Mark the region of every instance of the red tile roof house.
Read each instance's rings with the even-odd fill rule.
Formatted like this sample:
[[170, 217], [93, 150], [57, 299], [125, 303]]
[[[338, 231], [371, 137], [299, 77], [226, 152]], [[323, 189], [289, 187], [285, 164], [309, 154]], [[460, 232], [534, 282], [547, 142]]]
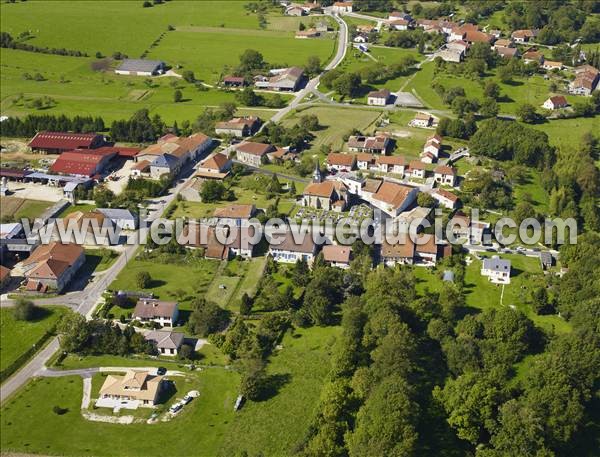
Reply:
[[48, 288], [61, 292], [78, 271], [85, 261], [85, 253], [84, 248], [76, 244], [52, 242], [47, 245], [41, 245], [36, 248], [29, 257], [20, 263], [15, 271], [21, 273], [27, 280], [28, 289], [33, 290], [39, 290], [43, 288]]
[[243, 222], [248, 220], [256, 214], [256, 208], [254, 205], [246, 204], [232, 204], [224, 207], [219, 207], [214, 210], [213, 217], [220, 220], [225, 223], [241, 226]]
[[436, 182], [454, 187], [456, 183], [457, 179], [457, 172], [455, 168], [449, 166], [443, 165], [438, 165], [434, 170], [434, 179]]
[[229, 76], [225, 76], [223, 79], [223, 86], [228, 87], [242, 87], [247, 85], [245, 80], [244, 77]]
[[240, 117], [234, 118], [228, 121], [218, 122], [215, 128], [215, 132], [220, 135], [229, 135], [240, 138], [253, 135], [257, 131], [261, 124], [261, 120], [255, 116], [247, 116], [245, 117]]
[[51, 173], [74, 175], [74, 176], [91, 177], [97, 175], [101, 175], [105, 170], [113, 158], [118, 154], [110, 148], [100, 148], [93, 150], [76, 150], [62, 153], [50, 167]]
[[263, 157], [267, 154], [276, 150], [276, 149], [273, 145], [248, 141], [245, 141], [235, 146], [237, 160], [242, 163], [258, 168], [263, 162]]
[[327, 245], [323, 247], [323, 260], [332, 266], [340, 268], [345, 269], [349, 268], [352, 257], [352, 250], [351, 246], [333, 245]]
[[417, 178], [424, 179], [426, 176], [427, 171], [427, 167], [425, 163], [419, 160], [414, 160], [409, 163], [409, 167], [410, 176], [414, 178]]
[[542, 106], [546, 109], [553, 110], [564, 108], [568, 106], [568, 103], [565, 97], [561, 95], [557, 95], [551, 97], [546, 100]]
[[348, 201], [348, 192], [347, 188], [342, 182], [332, 181], [324, 181], [326, 182], [308, 184], [303, 191], [302, 204], [304, 206], [327, 210], [333, 210], [339, 212], [344, 210]]
[[328, 171], [350, 171], [354, 169], [356, 164], [356, 157], [354, 154], [334, 153], [329, 153], [327, 159], [327, 167]]
[[377, 170], [383, 173], [393, 173], [401, 175], [404, 175], [406, 164], [405, 158], [401, 156], [376, 156], [376, 159], [375, 159]]
[[197, 176], [204, 179], [224, 179], [229, 173], [232, 163], [232, 162], [226, 155], [219, 153], [215, 153], [201, 163], [197, 170], [196, 175]]
[[517, 43], [525, 43], [530, 41], [530, 39], [534, 38], [537, 34], [535, 30], [528, 29], [525, 29], [521, 30], [516, 30], [511, 34], [511, 38]]
[[77, 149], [94, 149], [100, 147], [104, 144], [104, 136], [93, 133], [82, 133], [52, 132], [44, 131], [36, 134], [28, 145], [33, 152], [56, 153], [60, 153]]
[[374, 206], [380, 209], [393, 217], [397, 216], [411, 205], [415, 200], [418, 193], [418, 189], [412, 187], [391, 182], [384, 182], [377, 188], [379, 189], [369, 197], [363, 194], [366, 200]]
[[153, 299], [142, 298], [138, 300], [132, 315], [133, 319], [137, 320], [143, 323], [147, 323], [154, 322], [158, 324], [162, 327], [173, 327], [177, 323], [179, 315], [178, 305], [177, 302], [173, 302], [161, 301]]
[[372, 167], [375, 163], [375, 157], [373, 154], [369, 153], [358, 153], [357, 155], [356, 153], [357, 166], [359, 170], [367, 170]]
[[392, 146], [390, 138], [385, 135], [380, 135], [372, 137], [359, 135], [361, 136], [350, 136], [348, 140], [348, 149], [352, 152], [365, 152], [383, 154], [385, 155]]
[[189, 161], [196, 160], [211, 149], [213, 143], [213, 139], [201, 133], [196, 133], [188, 137], [180, 137], [170, 134], [164, 136], [158, 139], [157, 143], [149, 146], [138, 153], [135, 157], [135, 161], [139, 163], [145, 161], [150, 162], [150, 175], [153, 179], [157, 179], [166, 174], [177, 175], [184, 164]]
[[296, 242], [291, 231], [287, 230], [284, 234], [275, 234], [272, 238], [279, 240], [276, 244], [274, 240], [269, 240], [269, 253], [276, 262], [289, 263], [295, 263], [300, 260], [306, 261], [309, 265], [312, 264], [316, 255], [317, 247], [310, 232], [298, 237], [298, 242]]
[[444, 189], [439, 188], [433, 191], [431, 195], [439, 204], [449, 209], [453, 209], [457, 208], [460, 201], [458, 197], [454, 194]]

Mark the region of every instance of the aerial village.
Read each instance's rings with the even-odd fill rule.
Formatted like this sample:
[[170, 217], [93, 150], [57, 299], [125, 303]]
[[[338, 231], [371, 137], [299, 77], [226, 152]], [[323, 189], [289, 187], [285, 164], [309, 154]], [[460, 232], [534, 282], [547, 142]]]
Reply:
[[[214, 96], [192, 122], [141, 106], [127, 119], [87, 115], [70, 118], [49, 107], [46, 115], [23, 117], [2, 111], [0, 261], [2, 310], [30, 316], [52, 313], [52, 325], [2, 367], [2, 405], [19, 405], [40, 380], [76, 378], [76, 420], [102, 427], [106, 423], [166, 428], [186, 419], [205, 434], [230, 432], [248, 413], [258, 423], [257, 409], [297, 389], [301, 374], [277, 366], [291, 347], [299, 361], [313, 350], [323, 357], [307, 364], [319, 374], [309, 411], [296, 396], [290, 407], [296, 417], [318, 412], [304, 443], [293, 443], [307, 455], [313, 454], [327, 406], [319, 391], [347, 375], [348, 391], [367, 406], [367, 382], [355, 374], [379, 360], [387, 314], [373, 315], [359, 333], [372, 352], [351, 367], [329, 371], [330, 356], [347, 336], [348, 315], [393, 297], [414, 307], [390, 307], [444, 351], [450, 338], [459, 341], [461, 318], [485, 327], [475, 316], [514, 311], [551, 336], [570, 332], [572, 308], [560, 308], [560, 282], [576, 273], [578, 258], [555, 242], [504, 241], [505, 232], [516, 234], [516, 225], [499, 234], [494, 227], [508, 216], [518, 221], [576, 214], [579, 226], [594, 232], [598, 210], [596, 190], [598, 173], [591, 154], [569, 164], [569, 184], [562, 183], [563, 150], [589, 132], [587, 150], [597, 150], [600, 59], [589, 47], [555, 61], [555, 48], [540, 43], [546, 28], [512, 28], [449, 14], [422, 14], [422, 9], [406, 6], [370, 11], [362, 0], [302, 3], [283, 1], [266, 6], [239, 3], [240, 21], [258, 18], [259, 30], [292, 46], [328, 46], [325, 59], [309, 57], [307, 64], [254, 50], [251, 42], [239, 49], [239, 63], [222, 65], [200, 81], [178, 58], [153, 52], [169, 34], [227, 34], [230, 26], [171, 25], [139, 58], [118, 55], [102, 71], [103, 85], [122, 84], [141, 98], [169, 90], [176, 110], [190, 98]], [[357, 239], [345, 244], [334, 227], [345, 223], [350, 233], [386, 226], [406, 235], [399, 243], [385, 237], [369, 244]], [[152, 240], [147, 230], [161, 220], [172, 237], [165, 245]], [[262, 233], [258, 240], [248, 240], [275, 219], [283, 224], [277, 242]], [[344, 441], [339, 455], [362, 455], [358, 435]], [[74, 414], [59, 398], [53, 401], [52, 420]], [[220, 453], [263, 448], [246, 443], [218, 445]], [[533, 348], [512, 362], [521, 377], [525, 357], [538, 357]], [[171, 8], [171, 3], [144, 2], [143, 9]], [[24, 450], [17, 441], [3, 442], [3, 450]], [[21, 41], [5, 46], [12, 52], [26, 52]], [[272, 448], [265, 455], [287, 455], [291, 443], [284, 450]], [[296, 233], [309, 223], [309, 233], [299, 242]], [[536, 92], [516, 101], [518, 90]], [[264, 17], [280, 28], [265, 30]], [[452, 366], [446, 377], [462, 375]], [[172, 455], [198, 455], [188, 449]], [[434, 229], [436, 219], [449, 229]], [[44, 451], [36, 437], [35, 453]], [[78, 455], [72, 446], [64, 455]]]

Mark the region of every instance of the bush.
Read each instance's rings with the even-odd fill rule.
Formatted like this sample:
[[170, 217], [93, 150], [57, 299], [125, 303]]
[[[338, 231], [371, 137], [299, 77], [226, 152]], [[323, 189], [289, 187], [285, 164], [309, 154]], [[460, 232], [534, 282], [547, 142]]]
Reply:
[[149, 288], [151, 283], [152, 279], [150, 275], [147, 271], [142, 271], [137, 273], [135, 278], [137, 287], [144, 289]]
[[69, 411], [68, 408], [62, 408], [59, 406], [55, 405], [53, 408], [53, 412], [58, 415], [63, 415]]
[[29, 300], [23, 298], [19, 298], [16, 302], [15, 306], [13, 310], [13, 315], [15, 320], [24, 321], [28, 321], [32, 320], [35, 316], [36, 312], [36, 308], [33, 302]]

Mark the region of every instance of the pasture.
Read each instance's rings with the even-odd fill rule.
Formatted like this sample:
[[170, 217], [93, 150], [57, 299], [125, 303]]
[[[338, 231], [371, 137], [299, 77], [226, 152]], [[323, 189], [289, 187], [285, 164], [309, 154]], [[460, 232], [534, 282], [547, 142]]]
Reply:
[[[3, 48], [0, 52], [2, 93], [1, 106], [3, 114], [19, 116], [34, 114], [99, 115], [108, 123], [114, 120], [127, 118], [140, 108], [147, 108], [152, 114], [160, 114], [167, 123], [193, 121], [205, 108], [235, 101], [234, 93], [205, 86], [205, 91], [174, 77], [152, 78], [114, 75], [113, 70], [120, 62], [111, 60], [100, 69], [92, 69], [92, 64], [97, 63], [96, 52], [110, 58], [117, 51], [133, 58], [145, 57], [164, 60], [179, 74], [185, 70], [193, 70], [197, 78], [212, 87], [222, 74], [238, 63], [239, 57], [246, 49], [255, 49], [263, 53], [267, 62], [279, 66], [304, 65], [310, 55], [318, 55], [324, 63], [329, 60], [335, 47], [334, 35], [312, 40], [298, 40], [293, 37], [301, 20], [308, 25], [319, 18], [285, 18], [277, 7], [268, 14], [266, 29], [259, 29], [257, 16], [246, 11], [243, 1], [226, 1], [170, 2], [145, 9], [137, 2], [119, 1], [103, 2], [73, 1], [35, 2], [1, 5], [1, 28], [15, 37], [25, 31], [32, 36], [25, 41], [33, 45], [84, 51], [89, 57], [75, 57], [45, 54]], [[52, 105], [43, 109], [32, 108], [33, 101], [44, 96], [53, 98]], [[175, 88], [183, 91], [183, 102], [174, 103], [173, 98]], [[68, 33], [56, 33], [56, 30], [68, 30]]]
[[2, 210], [2, 219], [10, 221], [19, 221], [24, 218], [31, 220], [41, 216], [52, 204], [51, 202], [35, 200], [29, 200], [16, 197], [3, 197], [0, 199], [0, 203]]
[[[220, 368], [208, 368], [199, 372], [189, 373], [184, 388], [176, 394], [179, 399], [191, 385], [202, 393], [172, 421], [152, 424], [140, 423], [123, 425], [88, 421], [82, 417], [80, 410], [82, 394], [82, 380], [78, 375], [58, 378], [35, 378], [10, 401], [2, 407], [1, 442], [3, 452], [15, 451], [47, 455], [144, 456], [182, 455], [215, 456], [224, 441], [231, 438], [228, 431], [234, 418], [233, 406], [238, 393], [239, 376], [233, 371]], [[194, 439], [172, 439], [184, 429], [187, 436]], [[67, 411], [60, 416], [53, 411], [55, 405]]]
[[43, 335], [53, 327], [65, 312], [67, 308], [57, 307], [47, 307], [36, 310], [36, 317], [30, 321], [19, 321], [14, 319], [12, 308], [2, 308], [0, 311], [0, 371], [4, 370], [13, 363], [41, 339]]
[[371, 133], [374, 129], [376, 120], [380, 117], [381, 111], [373, 109], [344, 108], [340, 108], [324, 106], [315, 106], [297, 110], [284, 119], [283, 124], [288, 127], [294, 125], [298, 122], [299, 117], [306, 115], [316, 115], [322, 128], [314, 133], [316, 138], [311, 142], [311, 146], [307, 153], [317, 153], [322, 145], [331, 145], [333, 151], [344, 150], [345, 144], [343, 137], [355, 128], [365, 133]]

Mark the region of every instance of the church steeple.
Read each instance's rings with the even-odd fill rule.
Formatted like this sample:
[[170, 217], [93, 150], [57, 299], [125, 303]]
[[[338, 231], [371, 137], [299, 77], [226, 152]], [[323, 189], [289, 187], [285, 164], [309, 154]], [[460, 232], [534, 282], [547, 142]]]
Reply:
[[318, 161], [315, 166], [315, 169], [313, 173], [313, 182], [316, 183], [320, 183], [324, 180], [323, 179], [319, 165]]

